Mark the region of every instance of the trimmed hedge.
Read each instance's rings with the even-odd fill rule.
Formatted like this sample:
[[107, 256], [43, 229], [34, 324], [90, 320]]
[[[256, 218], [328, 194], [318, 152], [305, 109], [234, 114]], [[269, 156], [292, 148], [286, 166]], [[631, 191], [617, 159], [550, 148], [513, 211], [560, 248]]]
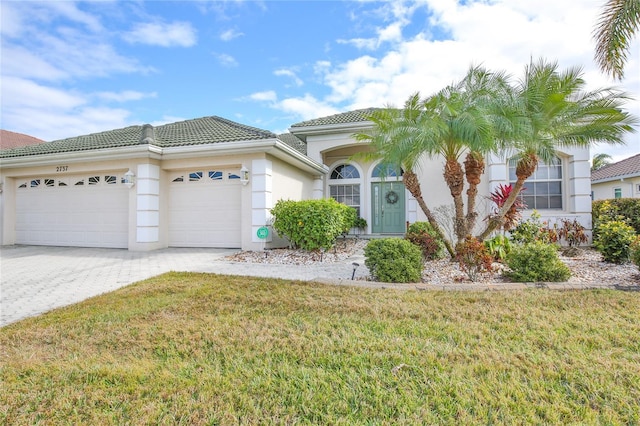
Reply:
[[423, 268], [422, 254], [420, 248], [407, 240], [399, 238], [384, 238], [370, 241], [364, 249], [365, 259], [365, 264], [369, 270], [372, 277], [376, 281], [397, 283], [412, 282], [420, 282]]
[[597, 200], [592, 203], [592, 220], [595, 227], [601, 220], [601, 216], [605, 216], [610, 220], [617, 220], [619, 215], [629, 225], [634, 228], [635, 232], [640, 235], [640, 199], [634, 198], [621, 198], [617, 199]]
[[569, 268], [561, 261], [558, 255], [558, 246], [549, 244], [539, 241], [517, 246], [507, 255], [506, 262], [511, 271], [504, 271], [504, 275], [516, 282], [563, 282], [568, 280], [571, 275]]
[[341, 234], [346, 234], [353, 225], [357, 217], [357, 213], [355, 209], [340, 203], [333, 199], [295, 201], [287, 200], [279, 200], [271, 211], [274, 218], [273, 227], [279, 235], [289, 240], [292, 247], [307, 250], [330, 249]]

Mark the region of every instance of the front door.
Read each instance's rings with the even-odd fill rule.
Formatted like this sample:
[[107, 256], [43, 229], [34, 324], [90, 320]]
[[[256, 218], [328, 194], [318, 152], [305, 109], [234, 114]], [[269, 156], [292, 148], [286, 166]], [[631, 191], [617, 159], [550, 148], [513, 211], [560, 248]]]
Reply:
[[384, 233], [401, 234], [405, 232], [405, 188], [403, 182], [374, 182], [372, 186], [372, 233]]

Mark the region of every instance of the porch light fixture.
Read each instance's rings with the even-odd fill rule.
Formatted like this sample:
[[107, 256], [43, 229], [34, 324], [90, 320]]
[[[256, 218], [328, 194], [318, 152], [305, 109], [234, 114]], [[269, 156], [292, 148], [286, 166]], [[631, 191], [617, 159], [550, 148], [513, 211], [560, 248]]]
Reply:
[[249, 170], [243, 165], [241, 169], [240, 170], [240, 180], [243, 185], [247, 185], [249, 181]]
[[123, 181], [122, 181], [128, 188], [132, 188], [134, 186], [135, 182], [135, 176], [133, 172], [129, 169], [124, 175], [123, 177]]

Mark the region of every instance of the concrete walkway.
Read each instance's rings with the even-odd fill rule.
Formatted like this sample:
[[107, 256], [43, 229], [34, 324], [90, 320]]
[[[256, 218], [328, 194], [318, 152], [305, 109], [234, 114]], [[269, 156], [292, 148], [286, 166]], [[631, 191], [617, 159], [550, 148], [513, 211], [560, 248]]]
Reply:
[[339, 263], [319, 263], [311, 265], [282, 265], [241, 263], [224, 261], [224, 257], [238, 251], [227, 249], [203, 249], [173, 248], [147, 252], [133, 252], [121, 249], [29, 246], [5, 246], [0, 249], [0, 327], [4, 325], [60, 307], [76, 303], [93, 296], [112, 291], [132, 283], [170, 271], [201, 272], [236, 275], [257, 276], [310, 281], [323, 279], [338, 282], [351, 279], [353, 271], [352, 261], [363, 265], [358, 268], [356, 278], [368, 276], [363, 257], [358, 256]]

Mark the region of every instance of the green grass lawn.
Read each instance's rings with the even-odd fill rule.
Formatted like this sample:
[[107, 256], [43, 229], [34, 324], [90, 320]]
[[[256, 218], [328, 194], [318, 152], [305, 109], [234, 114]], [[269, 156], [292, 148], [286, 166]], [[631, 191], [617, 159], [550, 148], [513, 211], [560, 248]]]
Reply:
[[279, 280], [172, 272], [93, 299], [0, 329], [0, 424], [308, 424], [640, 424], [640, 293], [609, 291], [568, 291], [440, 292], [377, 290], [312, 284]]

